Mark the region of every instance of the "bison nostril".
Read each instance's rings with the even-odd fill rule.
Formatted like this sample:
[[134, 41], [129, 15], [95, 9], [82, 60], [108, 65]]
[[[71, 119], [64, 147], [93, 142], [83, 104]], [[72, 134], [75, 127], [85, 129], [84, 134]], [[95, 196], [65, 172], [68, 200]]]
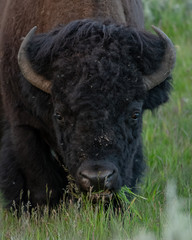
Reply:
[[112, 175], [113, 175], [115, 171], [109, 170], [101, 170], [97, 171], [93, 170], [85, 170], [81, 172], [80, 171], [80, 175], [83, 177], [91, 180], [97, 178], [95, 179], [101, 180], [106, 179], [112, 177]]
[[111, 169], [97, 170], [90, 169], [86, 169], [79, 172], [80, 182], [80, 184], [83, 189], [88, 190], [89, 187], [93, 187], [93, 190], [99, 191], [97, 190], [111, 189], [112, 186], [117, 178], [117, 173], [115, 170]]
[[115, 174], [115, 170], [113, 170], [112, 173], [111, 173], [107, 176], [105, 177], [108, 179], [109, 179]]
[[86, 173], [82, 172], [80, 172], [79, 175], [83, 177], [84, 178], [90, 179], [89, 178], [89, 177]]

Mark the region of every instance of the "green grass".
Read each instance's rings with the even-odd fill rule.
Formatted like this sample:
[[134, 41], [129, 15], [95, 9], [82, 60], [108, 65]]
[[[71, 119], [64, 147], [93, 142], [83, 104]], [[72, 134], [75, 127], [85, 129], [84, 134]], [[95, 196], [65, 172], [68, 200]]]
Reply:
[[[96, 206], [91, 205], [88, 201], [81, 201], [81, 207], [79, 208], [80, 200], [78, 204], [70, 204], [68, 208], [61, 205], [49, 215], [45, 208], [43, 218], [38, 211], [32, 213], [31, 219], [28, 214], [24, 214], [18, 219], [15, 213], [11, 213], [1, 209], [0, 226], [0, 240], [16, 240], [33, 239], [37, 240], [50, 239], [88, 239], [120, 239], [151, 240], [158, 239], [173, 240], [182, 239], [187, 240], [192, 239], [192, 221], [190, 217], [192, 213], [192, 101], [192, 4], [191, 0], [164, 0], [160, 1], [152, 0], [144, 0], [146, 25], [146, 28], [151, 31], [152, 24], [160, 27], [173, 41], [177, 50], [177, 60], [175, 69], [173, 74], [174, 80], [173, 85], [174, 89], [169, 103], [159, 108], [155, 115], [147, 111], [144, 117], [143, 138], [146, 159], [148, 167], [142, 183], [138, 186], [139, 190], [139, 195], [145, 197], [134, 196], [132, 202], [128, 203], [128, 209], [122, 214], [117, 214], [109, 208], [105, 213], [103, 203]], [[177, 188], [175, 189], [174, 184], [166, 190], [167, 183], [174, 180]], [[175, 195], [184, 200], [180, 203]], [[123, 198], [123, 194], [119, 197]]]

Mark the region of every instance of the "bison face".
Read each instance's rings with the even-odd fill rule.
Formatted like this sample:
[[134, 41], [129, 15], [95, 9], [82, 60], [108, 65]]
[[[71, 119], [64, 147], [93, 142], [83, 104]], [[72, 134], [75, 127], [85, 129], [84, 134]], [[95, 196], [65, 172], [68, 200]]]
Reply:
[[[83, 101], [79, 100], [79, 106], [76, 105], [74, 110], [66, 110], [66, 106], [56, 105], [55, 110], [54, 119], [58, 142], [63, 159], [65, 165], [76, 180], [82, 190], [89, 191], [90, 185], [95, 191], [106, 189], [113, 190], [117, 190], [123, 185], [131, 186], [134, 168], [135, 155], [141, 150], [141, 141], [140, 137], [142, 117], [142, 101], [134, 101], [130, 103], [119, 103], [125, 106], [121, 106], [114, 104], [114, 100], [108, 102], [108, 107], [102, 110], [93, 108], [92, 103], [90, 98], [90, 104], [83, 104]], [[105, 99], [106, 95], [103, 95], [103, 99]]]
[[[95, 191], [106, 189], [115, 191], [124, 185], [132, 188], [143, 171], [143, 161], [141, 141], [142, 115], [144, 109], [148, 108], [153, 109], [168, 99], [169, 85], [168, 77], [174, 65], [175, 59], [175, 50], [169, 38], [160, 30], [154, 27], [158, 36], [127, 27], [87, 20], [73, 22], [66, 26], [61, 26], [49, 33], [33, 37], [34, 29], [30, 31], [21, 46], [18, 59], [21, 70], [24, 76], [34, 87], [44, 91], [44, 95], [39, 93], [40, 102], [43, 102], [45, 95], [50, 94], [52, 101], [52, 108], [49, 113], [53, 110], [53, 116], [54, 134], [57, 139], [58, 151], [63, 163], [83, 191], [89, 191], [91, 186]], [[46, 123], [46, 113], [39, 116]], [[47, 131], [52, 131], [52, 126], [47, 125]]]
[[53, 75], [52, 96], [54, 104], [54, 125], [64, 164], [71, 174], [76, 180], [81, 190], [88, 192], [91, 186], [95, 191], [107, 189], [115, 191], [119, 189], [122, 185], [132, 186], [134, 167], [134, 162], [137, 161], [136, 156], [141, 150], [141, 143], [142, 107], [146, 92], [142, 80], [142, 76], [136, 65], [131, 61], [132, 57], [127, 55], [126, 51], [122, 51], [119, 44], [110, 41], [106, 42], [106, 46], [101, 47], [100, 43], [94, 43], [91, 49], [87, 49], [89, 44], [77, 47], [83, 51], [72, 55], [67, 59], [63, 57], [64, 52], [60, 54], [53, 65], [54, 72]]

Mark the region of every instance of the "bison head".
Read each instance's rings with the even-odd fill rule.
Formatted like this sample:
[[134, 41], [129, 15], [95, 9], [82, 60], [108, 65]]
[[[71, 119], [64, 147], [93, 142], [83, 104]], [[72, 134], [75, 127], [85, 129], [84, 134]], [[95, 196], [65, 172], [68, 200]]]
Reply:
[[[32, 29], [26, 37], [21, 46], [18, 57], [19, 65], [23, 75], [35, 88], [38, 95], [41, 89], [41, 97], [49, 96], [51, 100], [52, 122], [53, 131], [57, 144], [57, 152], [65, 166], [76, 181], [82, 191], [89, 191], [91, 185], [95, 191], [106, 189], [115, 191], [124, 185], [133, 188], [143, 169], [142, 143], [141, 136], [143, 111], [148, 108], [153, 109], [167, 100], [170, 86], [169, 81], [169, 76], [175, 62], [175, 50], [169, 38], [158, 28], [153, 27], [158, 36], [128, 27], [88, 20], [73, 22], [65, 26], [61, 26], [47, 34], [34, 35], [35, 28]], [[40, 114], [40, 119], [46, 123], [46, 114]], [[47, 131], [52, 131], [51, 127], [47, 124]]]

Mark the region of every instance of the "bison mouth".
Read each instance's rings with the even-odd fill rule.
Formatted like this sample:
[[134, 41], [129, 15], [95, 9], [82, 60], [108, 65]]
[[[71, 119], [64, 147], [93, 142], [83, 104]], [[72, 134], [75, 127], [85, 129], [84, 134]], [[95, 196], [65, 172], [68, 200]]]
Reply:
[[94, 191], [93, 187], [91, 187], [90, 186], [89, 191], [83, 191], [73, 178], [72, 178], [70, 174], [68, 177], [68, 184], [66, 189], [66, 193], [70, 201], [74, 202], [79, 201], [83, 201], [83, 199], [90, 202], [94, 204], [101, 202], [105, 204], [109, 204], [112, 200], [113, 201], [115, 194], [115, 192], [111, 190], [106, 190]]
[[119, 196], [118, 192], [111, 191], [109, 190], [105, 190], [97, 192], [93, 191], [92, 191], [91, 187], [89, 192], [82, 192], [76, 185], [76, 189], [75, 190], [73, 187], [72, 192], [68, 193], [69, 194], [66, 200], [68, 201], [64, 202], [70, 205], [77, 204], [78, 208], [81, 208], [86, 206], [90, 204], [93, 208], [98, 207], [105, 211], [107, 211], [109, 209], [119, 212], [123, 211], [124, 208], [125, 210], [127, 205], [125, 199], [123, 199], [119, 198]]
[[86, 194], [86, 196], [88, 199], [90, 201], [95, 204], [95, 203], [99, 203], [101, 200], [101, 202], [107, 204], [105, 203], [109, 203], [113, 200], [114, 194], [114, 192], [107, 190], [103, 191], [105, 190], [98, 192], [92, 192], [90, 189], [90, 192]]

